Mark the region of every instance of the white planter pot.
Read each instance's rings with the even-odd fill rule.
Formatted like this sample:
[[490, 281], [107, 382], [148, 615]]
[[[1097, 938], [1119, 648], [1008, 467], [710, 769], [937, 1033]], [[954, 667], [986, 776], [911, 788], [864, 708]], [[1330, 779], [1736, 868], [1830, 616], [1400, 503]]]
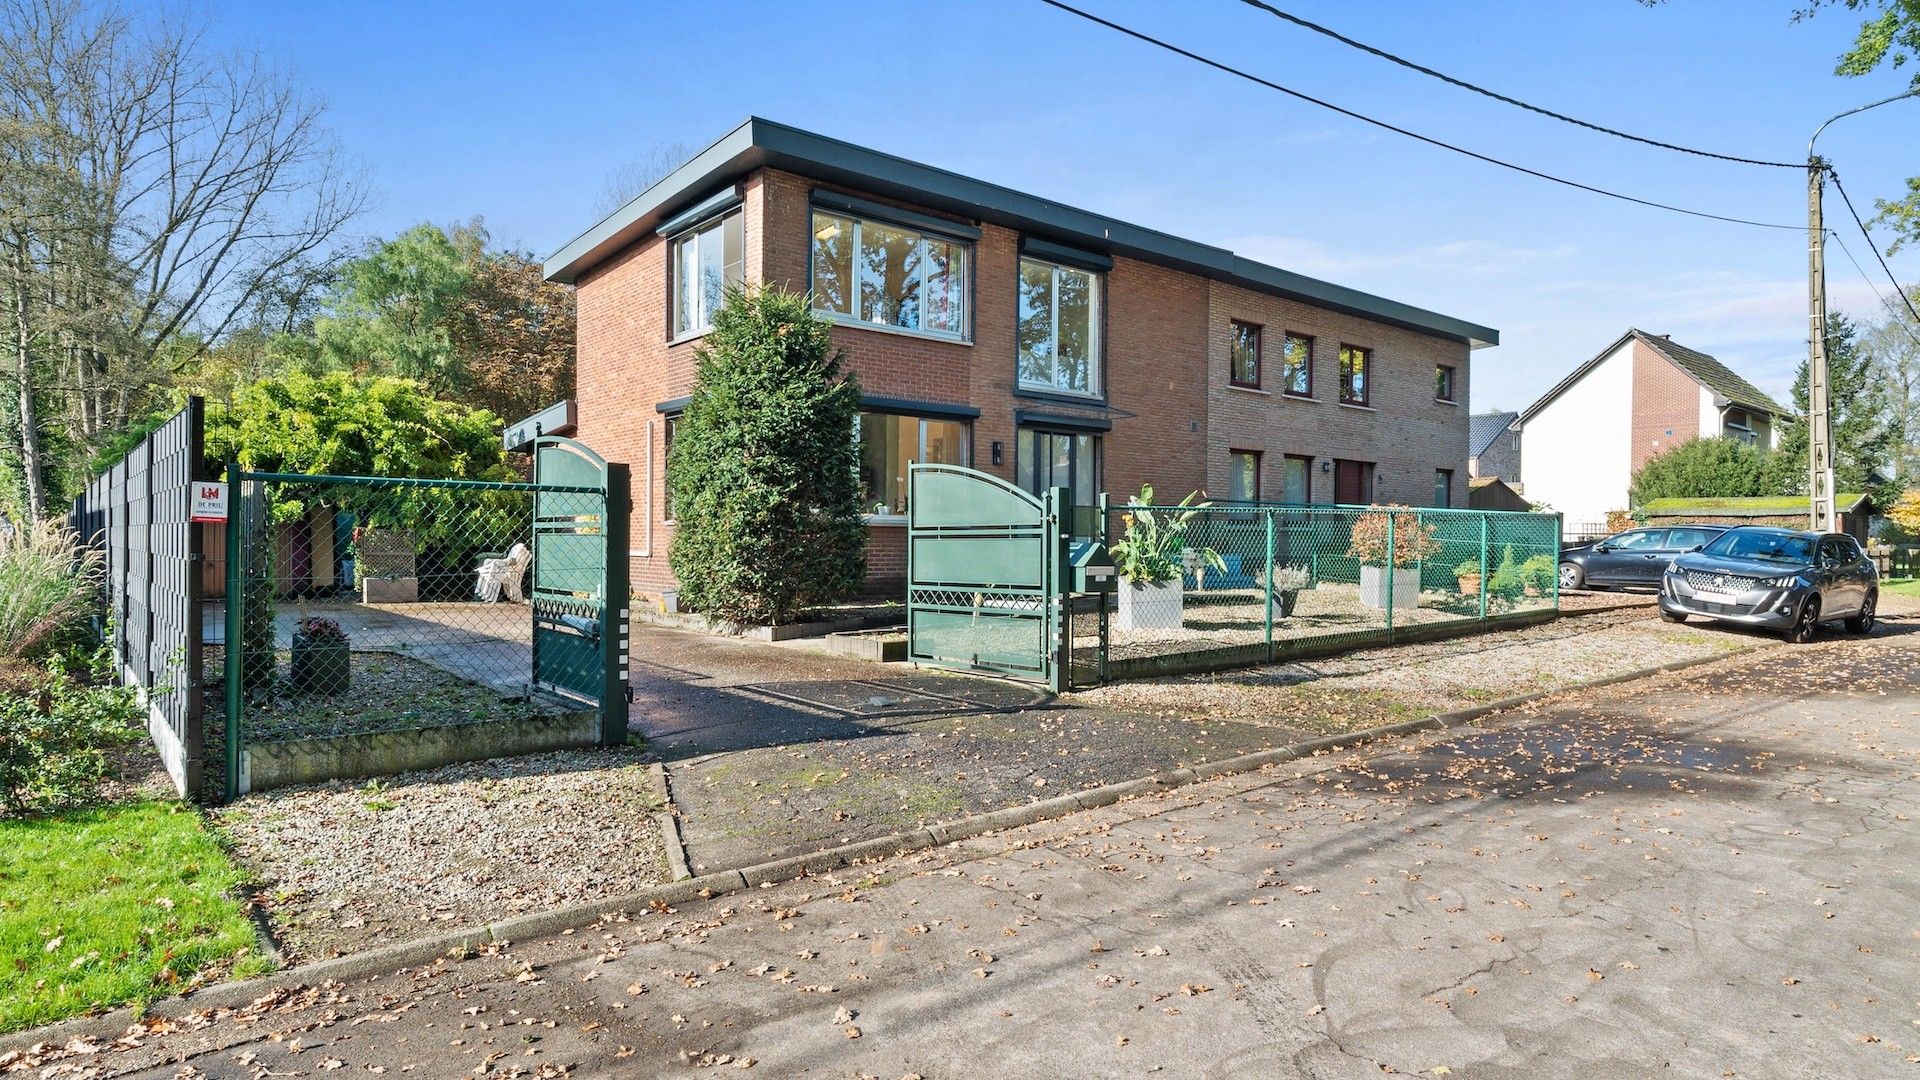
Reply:
[[1182, 626], [1183, 593], [1181, 580], [1176, 578], [1168, 582], [1155, 585], [1140, 585], [1124, 579], [1119, 583], [1116, 628], [1122, 630], [1178, 629]]
[[[1364, 565], [1360, 567], [1360, 600], [1364, 607], [1379, 610], [1387, 607], [1387, 567]], [[1413, 609], [1420, 605], [1420, 569], [1416, 567], [1404, 567], [1394, 570], [1392, 585], [1392, 604], [1395, 609]]]

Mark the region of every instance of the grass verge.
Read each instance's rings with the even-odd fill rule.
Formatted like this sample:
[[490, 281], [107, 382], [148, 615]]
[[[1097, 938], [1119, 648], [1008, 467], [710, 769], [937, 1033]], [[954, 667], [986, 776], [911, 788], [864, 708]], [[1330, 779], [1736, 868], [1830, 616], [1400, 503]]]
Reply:
[[257, 974], [272, 966], [257, 948], [254, 927], [235, 894], [244, 878], [190, 808], [169, 802], [143, 800], [23, 819], [0, 820], [0, 958], [0, 1033], [32, 1027], [82, 1013], [131, 1003], [142, 1004], [219, 978]]
[[1889, 578], [1881, 580], [1881, 588], [1890, 593], [1909, 597], [1920, 598], [1920, 578]]

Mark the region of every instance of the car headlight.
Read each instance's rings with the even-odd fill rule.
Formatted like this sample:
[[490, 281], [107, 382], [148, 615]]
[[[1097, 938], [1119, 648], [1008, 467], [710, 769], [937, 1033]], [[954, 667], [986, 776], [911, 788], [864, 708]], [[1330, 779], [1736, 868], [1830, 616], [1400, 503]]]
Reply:
[[1762, 584], [1772, 588], [1793, 588], [1801, 583], [1797, 575], [1784, 575], [1777, 577], [1762, 579]]

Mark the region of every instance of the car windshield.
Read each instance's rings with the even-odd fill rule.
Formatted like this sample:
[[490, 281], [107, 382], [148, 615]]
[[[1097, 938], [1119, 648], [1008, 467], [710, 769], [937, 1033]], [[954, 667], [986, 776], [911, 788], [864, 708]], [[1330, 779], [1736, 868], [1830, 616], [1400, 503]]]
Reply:
[[1704, 555], [1727, 558], [1802, 564], [1812, 563], [1814, 544], [1811, 538], [1781, 532], [1734, 530], [1723, 534], [1703, 550]]

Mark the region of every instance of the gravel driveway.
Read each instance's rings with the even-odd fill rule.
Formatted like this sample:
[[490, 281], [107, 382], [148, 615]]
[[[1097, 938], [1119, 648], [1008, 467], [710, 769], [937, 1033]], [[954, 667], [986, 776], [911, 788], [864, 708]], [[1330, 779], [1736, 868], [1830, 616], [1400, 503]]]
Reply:
[[259, 882], [259, 898], [289, 959], [312, 959], [520, 913], [616, 895], [668, 877], [661, 837], [650, 815], [662, 808], [636, 748], [570, 751], [450, 766], [359, 785], [338, 783], [268, 792], [211, 812], [217, 827]]

